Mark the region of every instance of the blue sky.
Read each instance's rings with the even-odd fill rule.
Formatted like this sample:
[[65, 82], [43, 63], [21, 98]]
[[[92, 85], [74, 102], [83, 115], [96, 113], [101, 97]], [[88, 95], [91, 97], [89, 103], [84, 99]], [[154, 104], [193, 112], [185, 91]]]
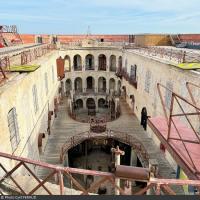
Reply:
[[90, 30], [92, 34], [121, 34], [148, 33], [200, 33], [200, 0], [39, 0], [0, 0], [0, 24], [17, 24], [20, 33], [33, 33], [62, 34], [85, 34], [87, 31], [87, 27], [90, 26]]

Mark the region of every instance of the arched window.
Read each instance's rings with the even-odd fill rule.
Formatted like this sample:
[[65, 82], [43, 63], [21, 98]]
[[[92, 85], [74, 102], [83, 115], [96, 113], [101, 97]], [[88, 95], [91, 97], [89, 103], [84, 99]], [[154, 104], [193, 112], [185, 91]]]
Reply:
[[85, 59], [85, 66], [86, 70], [94, 70], [95, 66], [94, 68], [94, 56], [90, 54], [88, 54]]
[[151, 72], [149, 70], [146, 72], [145, 83], [145, 90], [148, 94], [150, 91], [151, 77]]
[[69, 56], [67, 54], [64, 59], [64, 67], [65, 71], [70, 72], [71, 70], [71, 60]]
[[82, 99], [78, 99], [77, 101], [76, 99], [76, 103], [77, 109], [82, 109], [83, 107], [83, 100]]
[[106, 85], [106, 79], [104, 77], [100, 77], [98, 80], [98, 92], [106, 92], [106, 88], [107, 90]]
[[106, 71], [107, 63], [106, 56], [104, 54], [100, 54], [102, 55], [99, 55], [98, 60], [98, 65], [99, 63], [98, 69], [104, 71]]
[[33, 85], [32, 92], [33, 96], [34, 110], [36, 114], [39, 108], [38, 101], [38, 99], [37, 89], [36, 85]]
[[90, 91], [94, 90], [95, 88], [95, 80], [92, 76], [88, 76], [90, 77], [87, 77], [86, 81], [87, 85], [87, 90]]
[[78, 55], [75, 55], [73, 60], [74, 68], [75, 71], [81, 71], [82, 69], [82, 60], [81, 56], [77, 54]]
[[137, 72], [137, 66], [135, 65], [131, 65], [130, 78], [132, 80], [136, 80]]
[[82, 92], [82, 88], [83, 90], [82, 85], [82, 79], [79, 77], [77, 77], [74, 82], [74, 87], [76, 92]]
[[19, 132], [18, 124], [17, 119], [16, 108], [12, 108], [8, 113], [8, 125], [10, 133], [10, 140], [13, 152], [14, 151], [15, 151], [20, 141]]
[[116, 56], [115, 55], [111, 55], [110, 58], [110, 71], [116, 72]]

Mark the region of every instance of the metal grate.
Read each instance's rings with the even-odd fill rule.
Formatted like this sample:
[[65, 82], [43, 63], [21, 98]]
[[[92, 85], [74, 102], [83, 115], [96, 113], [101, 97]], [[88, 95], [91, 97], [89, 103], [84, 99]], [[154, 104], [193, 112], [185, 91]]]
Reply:
[[10, 133], [10, 140], [13, 152], [15, 151], [20, 141], [19, 132], [18, 124], [17, 119], [16, 108], [13, 108], [9, 111], [8, 116], [8, 125]]

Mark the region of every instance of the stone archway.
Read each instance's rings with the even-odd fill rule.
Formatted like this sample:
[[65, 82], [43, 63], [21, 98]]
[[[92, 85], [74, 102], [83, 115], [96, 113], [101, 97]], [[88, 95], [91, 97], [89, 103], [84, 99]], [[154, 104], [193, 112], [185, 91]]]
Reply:
[[115, 80], [116, 79], [112, 78], [109, 80], [109, 88], [110, 92], [114, 92], [115, 90], [115, 83], [116, 85]]
[[73, 59], [73, 63], [74, 71], [81, 71], [82, 69], [82, 59], [80, 55], [78, 54], [76, 55], [75, 55]]
[[120, 97], [121, 93], [121, 82], [122, 81], [118, 80], [117, 87], [117, 93]]
[[69, 96], [70, 94], [71, 89], [72, 91], [72, 81], [69, 79], [67, 79], [65, 83], [65, 85], [66, 95]]
[[94, 116], [95, 114], [96, 116], [96, 107], [95, 100], [92, 98], [88, 98], [86, 102], [86, 106], [88, 110], [88, 115]]
[[82, 79], [79, 77], [77, 77], [74, 82], [75, 93], [76, 92], [82, 92], [83, 90]]
[[110, 71], [112, 72], [116, 72], [116, 56], [115, 55], [111, 55], [110, 58]]
[[[135, 152], [137, 156], [143, 165], [143, 167], [148, 168], [149, 166], [149, 159], [150, 159], [149, 155], [144, 146], [140, 141], [131, 135], [126, 133], [123, 133], [115, 131], [110, 130], [106, 130], [106, 134], [103, 133], [101, 138], [108, 139], [114, 139], [118, 141], [129, 145]], [[70, 143], [68, 142], [63, 145], [62, 150], [60, 154], [60, 162], [62, 163], [66, 154], [67, 151], [72, 148], [78, 143], [78, 144], [83, 141], [83, 137], [85, 140], [90, 139], [95, 139], [96, 137], [97, 136], [93, 134], [92, 135], [90, 131], [87, 132], [78, 134], [78, 135], [72, 137], [72, 141], [77, 141], [77, 143]], [[86, 138], [88, 139], [85, 139]]]
[[107, 88], [106, 87], [106, 79], [103, 77], [99, 77], [98, 82], [98, 92], [102, 92], [105, 93]]
[[65, 65], [64, 63], [64, 67], [65, 71], [70, 72], [71, 70], [71, 61], [70, 56], [66, 55], [64, 59]]
[[77, 99], [76, 102], [76, 108], [78, 109], [82, 109], [83, 107], [83, 100], [81, 99]]
[[86, 87], [87, 91], [91, 91], [94, 92], [95, 88], [95, 79], [91, 76], [89, 76], [88, 78], [87, 76], [86, 83], [87, 89]]
[[85, 58], [85, 69], [88, 70], [94, 70], [95, 68], [94, 60], [94, 56], [92, 54], [88, 54]]
[[106, 100], [102, 98], [101, 97], [98, 101], [98, 108], [105, 108], [106, 106]]
[[105, 55], [104, 54], [100, 54], [98, 58], [98, 69], [104, 71], [106, 71], [107, 65], [107, 60]]

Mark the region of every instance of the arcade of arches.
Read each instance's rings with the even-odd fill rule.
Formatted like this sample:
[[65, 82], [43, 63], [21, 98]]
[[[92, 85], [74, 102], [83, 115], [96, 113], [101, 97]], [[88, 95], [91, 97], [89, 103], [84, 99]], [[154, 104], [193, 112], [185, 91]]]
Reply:
[[117, 57], [116, 55], [107, 56], [103, 54], [101, 54], [96, 57], [94, 55], [90, 54], [88, 54], [84, 57], [78, 54], [75, 55], [70, 57], [71, 56], [67, 55], [64, 57], [65, 65], [65, 71], [68, 72], [72, 70], [74, 71], [91, 70], [95, 70], [95, 68], [100, 71], [106, 71], [115, 72], [119, 69], [122, 69], [122, 56]]

